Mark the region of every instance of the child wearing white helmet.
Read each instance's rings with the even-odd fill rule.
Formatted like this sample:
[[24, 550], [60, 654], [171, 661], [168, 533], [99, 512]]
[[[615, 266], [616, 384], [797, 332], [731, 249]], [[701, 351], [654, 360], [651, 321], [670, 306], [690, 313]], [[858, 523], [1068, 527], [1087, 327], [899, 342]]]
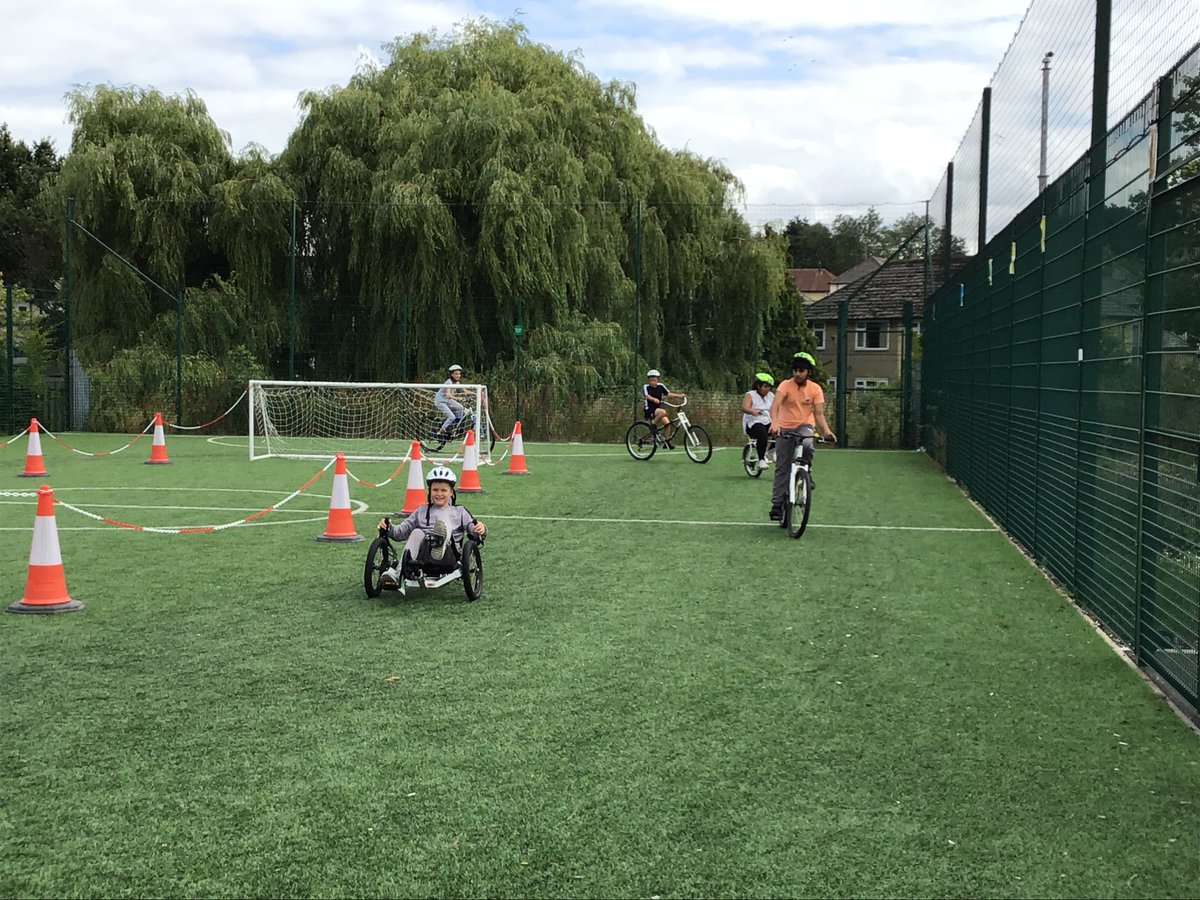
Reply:
[[[405, 542], [399, 565], [382, 573], [381, 579], [384, 584], [398, 585], [403, 593], [404, 585], [403, 572], [417, 563], [431, 561], [435, 563], [454, 562], [458, 560], [458, 549], [468, 531], [484, 538], [487, 528], [465, 508], [456, 504], [456, 477], [453, 471], [444, 466], [434, 466], [426, 476], [427, 503], [420, 506], [401, 522], [390, 526], [390, 537]], [[385, 520], [381, 519], [378, 528], [385, 528]]]
[[644, 401], [643, 416], [649, 421], [656, 431], [662, 430], [665, 449], [674, 449], [669, 439], [672, 435], [667, 435], [665, 430], [669, 422], [669, 415], [666, 409], [662, 404], [664, 400], [670, 399], [681, 400], [684, 394], [670, 391], [660, 380], [660, 372], [656, 369], [650, 369], [647, 373], [647, 381], [643, 386], [643, 397]]
[[444, 438], [453, 433], [451, 429], [458, 424], [465, 414], [465, 410], [461, 402], [456, 398], [456, 387], [461, 381], [463, 369], [459, 364], [453, 364], [448, 369], [448, 378], [437, 392], [435, 400], [435, 407], [443, 414], [444, 419], [439, 428], [438, 436]]

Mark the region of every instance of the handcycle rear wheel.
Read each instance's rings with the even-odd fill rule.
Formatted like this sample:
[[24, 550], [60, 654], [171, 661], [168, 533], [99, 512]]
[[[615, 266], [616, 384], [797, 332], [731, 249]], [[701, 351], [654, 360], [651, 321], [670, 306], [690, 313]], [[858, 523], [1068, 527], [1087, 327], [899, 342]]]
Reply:
[[687, 428], [684, 438], [684, 447], [688, 457], [697, 463], [706, 463], [712, 454], [712, 441], [706, 430], [702, 426], [691, 425]]
[[462, 580], [467, 600], [472, 602], [481, 598], [483, 590], [483, 569], [479, 543], [472, 540], [466, 540], [461, 564]]
[[809, 477], [809, 471], [805, 468], [801, 468], [796, 471], [793, 489], [793, 502], [785, 511], [786, 525], [789, 536], [794, 539], [798, 538], [805, 532], [811, 509], [811, 483]]
[[626, 434], [625, 442], [628, 452], [635, 460], [648, 460], [653, 456], [657, 449], [656, 435], [650, 423], [643, 421], [639, 421], [631, 425]]
[[744, 447], [742, 455], [742, 462], [744, 470], [749, 477], [757, 478], [762, 474], [757, 464], [759, 459], [755, 443], [749, 443]]
[[383, 592], [382, 573], [395, 565], [396, 560], [389, 540], [381, 535], [375, 539], [369, 547], [364, 570], [364, 587], [368, 597], [377, 597]]

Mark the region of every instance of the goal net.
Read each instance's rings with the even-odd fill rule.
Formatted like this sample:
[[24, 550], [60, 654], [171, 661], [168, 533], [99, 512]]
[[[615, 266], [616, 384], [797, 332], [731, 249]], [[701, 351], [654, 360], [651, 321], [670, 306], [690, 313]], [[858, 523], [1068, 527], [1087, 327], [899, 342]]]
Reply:
[[413, 440], [420, 443], [423, 457], [443, 463], [462, 458], [467, 430], [474, 427], [480, 463], [490, 464], [491, 424], [488, 414], [486, 386], [474, 384], [454, 385], [452, 399], [462, 406], [463, 417], [443, 430], [445, 413], [436, 406], [449, 386], [441, 384], [409, 384], [272, 381], [253, 380], [249, 386], [249, 451], [251, 460], [273, 457], [296, 458], [328, 458], [341, 451], [348, 459], [375, 460], [401, 460], [409, 456]]

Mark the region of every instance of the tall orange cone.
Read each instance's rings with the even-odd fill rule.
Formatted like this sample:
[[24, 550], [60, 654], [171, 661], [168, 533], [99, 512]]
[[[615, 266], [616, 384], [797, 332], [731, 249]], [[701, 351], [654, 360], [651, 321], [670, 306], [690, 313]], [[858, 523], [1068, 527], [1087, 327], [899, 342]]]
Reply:
[[503, 474], [510, 475], [526, 475], [531, 474], [526, 466], [521, 425], [518, 420], [514, 426], [512, 440], [509, 469]]
[[457, 493], [485, 493], [481, 484], [478, 472], [478, 452], [473, 429], [467, 429], [465, 442], [462, 473], [456, 487]]
[[421, 462], [422, 459], [419, 442], [413, 441], [411, 446], [406, 494], [402, 514], [407, 515], [417, 510], [425, 501], [426, 495]]
[[29, 435], [26, 459], [24, 469], [19, 477], [45, 477], [49, 475], [45, 469], [43, 460], [38, 422], [36, 418], [32, 418], [28, 429]]
[[171, 464], [166, 451], [163, 425], [161, 412], [156, 412], [155, 417], [154, 430], [150, 457], [144, 464]]
[[83, 603], [71, 598], [67, 593], [53, 506], [53, 492], [50, 486], [44, 485], [39, 488], [27, 579], [22, 599], [8, 606], [8, 611], [15, 613], [39, 613], [43, 614], [76, 611], [83, 608]]
[[326, 529], [324, 533], [315, 536], [315, 540], [325, 542], [349, 542], [363, 540], [362, 536], [355, 532], [351, 509], [345, 456], [339, 452], [335, 458], [335, 472]]

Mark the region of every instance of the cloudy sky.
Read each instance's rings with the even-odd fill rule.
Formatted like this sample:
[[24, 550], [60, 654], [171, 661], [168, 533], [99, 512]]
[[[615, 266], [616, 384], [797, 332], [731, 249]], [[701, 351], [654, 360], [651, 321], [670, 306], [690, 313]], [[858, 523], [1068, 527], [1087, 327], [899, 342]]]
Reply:
[[298, 121], [297, 95], [305, 90], [344, 84], [362, 62], [383, 57], [381, 45], [395, 37], [433, 29], [445, 32], [467, 18], [522, 22], [532, 40], [564, 52], [578, 52], [583, 66], [603, 80], [616, 79], [636, 84], [639, 112], [663, 144], [721, 160], [741, 179], [759, 220], [786, 219], [798, 214], [824, 220], [862, 204], [876, 205], [887, 219], [924, 208], [971, 121], [981, 96], [1025, 14], [1028, 0], [834, 0], [756, 0], [740, 3], [723, 0], [338, 0], [205, 0], [78, 2], [71, 0], [20, 1], [7, 7], [0, 65], [0, 118], [21, 141], [50, 137], [62, 153], [71, 142], [63, 95], [75, 86], [102, 83], [153, 87], [170, 94], [192, 89], [205, 101], [216, 124], [230, 134], [235, 152], [252, 141], [277, 154]]

